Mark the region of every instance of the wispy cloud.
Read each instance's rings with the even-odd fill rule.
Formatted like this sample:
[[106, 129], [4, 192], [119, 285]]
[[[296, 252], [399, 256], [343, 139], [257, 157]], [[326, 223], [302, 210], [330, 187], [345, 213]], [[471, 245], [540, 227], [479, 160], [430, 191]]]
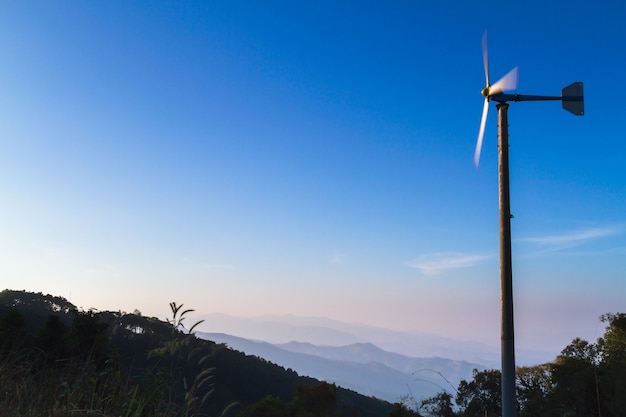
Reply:
[[556, 250], [574, 247], [582, 245], [589, 241], [623, 233], [623, 228], [616, 226], [611, 227], [605, 227], [601, 228], [597, 227], [572, 231], [556, 235], [552, 235], [524, 238], [518, 239], [518, 241], [531, 243], [539, 245], [551, 250]]
[[435, 253], [431, 254], [426, 254], [421, 256], [409, 263], [410, 266], [417, 269], [425, 275], [436, 275], [448, 270], [464, 268], [470, 267], [478, 264], [490, 258], [490, 255], [478, 254], [446, 253]]

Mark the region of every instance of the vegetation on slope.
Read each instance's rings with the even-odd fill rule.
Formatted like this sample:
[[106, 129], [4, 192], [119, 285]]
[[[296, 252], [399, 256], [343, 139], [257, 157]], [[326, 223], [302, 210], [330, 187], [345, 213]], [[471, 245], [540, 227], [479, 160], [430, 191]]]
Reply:
[[258, 412], [272, 403], [292, 417], [337, 416], [387, 416], [390, 404], [305, 377], [256, 357], [247, 356], [219, 344], [197, 338], [182, 326], [186, 310], [172, 302], [172, 318], [166, 322], [143, 316], [139, 313], [80, 311], [64, 298], [36, 293], [6, 290], [0, 293], [0, 388], [0, 417], [39, 416], [71, 417], [84, 416], [168, 416], [269, 415]]
[[[552, 362], [529, 367], [519, 367], [516, 371], [516, 385], [519, 417], [533, 417], [537, 416], [550, 417], [587, 417], [591, 416], [614, 417], [626, 417], [626, 313], [605, 314], [601, 319], [607, 325], [604, 335], [594, 344], [576, 337]], [[409, 397], [401, 404], [395, 404], [392, 414], [397, 417], [407, 416], [440, 417], [493, 417], [501, 415], [501, 373], [497, 370], [474, 371], [473, 381], [461, 381], [454, 393], [442, 391], [435, 396], [418, 402]]]

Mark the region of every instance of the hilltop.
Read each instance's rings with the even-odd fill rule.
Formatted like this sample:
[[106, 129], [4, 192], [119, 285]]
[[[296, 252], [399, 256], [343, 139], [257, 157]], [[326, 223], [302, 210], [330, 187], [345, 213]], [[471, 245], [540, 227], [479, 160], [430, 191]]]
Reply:
[[197, 338], [184, 327], [185, 309], [172, 302], [172, 317], [164, 321], [154, 317], [144, 317], [138, 312], [82, 311], [62, 297], [22, 291], [6, 290], [0, 293], [0, 366], [3, 370], [0, 381], [6, 393], [0, 400], [3, 415], [26, 416], [130, 415], [134, 416], [249, 415], [256, 409], [270, 405], [279, 409], [289, 409], [292, 415], [318, 415], [325, 414], [376, 417], [387, 416], [392, 407], [390, 403], [307, 377], [263, 359], [230, 349], [223, 344]]

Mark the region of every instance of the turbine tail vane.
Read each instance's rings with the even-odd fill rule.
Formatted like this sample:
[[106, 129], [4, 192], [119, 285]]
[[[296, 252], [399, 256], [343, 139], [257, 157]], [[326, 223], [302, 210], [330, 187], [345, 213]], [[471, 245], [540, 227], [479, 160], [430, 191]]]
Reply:
[[583, 82], [575, 82], [562, 89], [562, 107], [566, 110], [575, 115], [581, 116], [584, 115], [584, 107]]

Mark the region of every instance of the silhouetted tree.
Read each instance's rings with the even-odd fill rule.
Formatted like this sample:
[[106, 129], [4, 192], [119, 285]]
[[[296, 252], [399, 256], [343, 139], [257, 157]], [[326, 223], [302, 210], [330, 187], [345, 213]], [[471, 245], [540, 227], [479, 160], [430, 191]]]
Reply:
[[22, 314], [16, 309], [11, 309], [0, 316], [0, 349], [7, 350], [18, 348], [20, 346], [25, 343], [26, 335], [26, 329], [25, 320]]
[[98, 360], [103, 358], [108, 348], [108, 336], [106, 332], [107, 324], [100, 321], [97, 313], [91, 310], [86, 312], [77, 311], [73, 313], [73, 320], [72, 325], [67, 335], [68, 346], [74, 355], [80, 355]]
[[519, 417], [533, 417], [546, 414], [546, 411], [553, 408], [548, 398], [553, 389], [551, 370], [550, 364], [544, 364], [528, 367], [520, 367], [516, 369], [516, 394], [520, 410]]
[[393, 404], [393, 408], [389, 411], [388, 417], [422, 417], [420, 413], [407, 407], [407, 406], [403, 404], [398, 402]]
[[457, 414], [453, 411], [452, 396], [448, 393], [444, 391], [432, 397], [426, 399], [421, 402], [420, 408], [426, 416], [435, 417], [456, 417]]
[[598, 354], [597, 346], [577, 337], [561, 353], [552, 364], [551, 376], [554, 387], [550, 399], [560, 409], [556, 411], [559, 415], [590, 416], [598, 415], [598, 406], [596, 378]]
[[59, 316], [55, 315], [49, 315], [47, 320], [35, 339], [35, 345], [46, 352], [49, 360], [53, 360], [65, 357], [67, 353], [66, 344], [66, 337], [68, 332], [68, 328], [61, 320]]
[[469, 382], [462, 380], [459, 385], [457, 395], [456, 402], [462, 409], [461, 415], [469, 417], [475, 416], [495, 417], [501, 415], [501, 373], [497, 370], [489, 370], [479, 371], [474, 368], [473, 375], [473, 380]]
[[602, 412], [603, 416], [621, 416], [626, 415], [626, 314], [622, 313], [608, 314], [602, 316], [601, 320], [608, 324], [603, 337], [598, 340], [598, 349], [601, 361], [598, 367], [598, 394], [600, 403], [603, 405]]
[[257, 403], [249, 407], [238, 415], [238, 417], [291, 417], [288, 407], [284, 402], [277, 398], [270, 395], [271, 396], [266, 397]]

